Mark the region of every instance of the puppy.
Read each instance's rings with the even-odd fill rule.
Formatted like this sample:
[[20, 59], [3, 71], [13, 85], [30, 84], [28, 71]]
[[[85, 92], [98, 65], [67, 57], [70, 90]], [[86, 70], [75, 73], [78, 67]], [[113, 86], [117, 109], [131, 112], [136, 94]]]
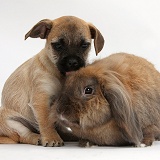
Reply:
[[44, 146], [60, 146], [64, 143], [53, 126], [57, 119], [55, 112], [51, 120], [49, 116], [50, 110], [50, 106], [54, 104], [54, 100], [61, 90], [61, 86], [65, 75], [80, 68], [86, 66], [88, 54], [91, 46], [91, 40], [94, 39], [94, 43], [96, 54], [100, 52], [104, 44], [104, 40], [99, 30], [94, 26], [78, 18], [70, 16], [65, 16], [54, 20], [44, 19], [39, 22], [25, 35], [25, 39], [29, 38], [27, 37], [46, 39], [46, 43], [45, 48], [32, 58], [27, 61], [23, 64], [9, 77], [4, 86], [2, 94], [2, 106], [0, 109], [0, 143], [19, 143], [38, 144], [40, 143]]
[[[62, 124], [70, 127], [73, 133], [74, 134], [83, 140], [82, 145], [90, 144], [118, 146], [123, 145], [130, 145], [141, 146], [141, 144], [145, 144], [146, 146], [151, 145], [154, 140], [159, 139], [160, 135], [160, 74], [151, 63], [144, 59], [133, 55], [122, 53], [117, 53], [101, 60], [96, 61], [92, 64], [75, 72], [75, 73], [67, 77], [62, 93], [57, 101], [57, 111], [59, 114], [59, 118]], [[84, 139], [90, 142], [89, 143], [85, 143]]]

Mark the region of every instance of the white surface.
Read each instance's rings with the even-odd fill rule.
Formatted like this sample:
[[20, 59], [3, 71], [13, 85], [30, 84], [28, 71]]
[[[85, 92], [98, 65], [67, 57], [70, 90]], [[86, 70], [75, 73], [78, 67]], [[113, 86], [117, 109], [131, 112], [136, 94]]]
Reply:
[[118, 159], [123, 160], [159, 160], [160, 158], [159, 152], [158, 148], [160, 148], [160, 143], [157, 142], [156, 141], [152, 147], [137, 148], [131, 147], [99, 147], [83, 148], [79, 148], [77, 143], [68, 143], [64, 146], [63, 147], [47, 148], [40, 146], [35, 146], [22, 144], [16, 145], [0, 145], [0, 159], [5, 160], [15, 160], [13, 159], [18, 160], [20, 159], [25, 160], [114, 160]]
[[[32, 39], [30, 38], [24, 41], [24, 35], [39, 21], [46, 18], [50, 19], [54, 19], [64, 15], [71, 15], [79, 17], [86, 21], [91, 22], [101, 31], [105, 39], [105, 46], [101, 53], [96, 57], [93, 49], [90, 54], [90, 59], [100, 58], [115, 52], [120, 52], [122, 51], [135, 54], [146, 58], [154, 64], [159, 71], [160, 69], [160, 0], [35, 0], [37, 1], [29, 0], [0, 0], [0, 80], [0, 90], [1, 92], [5, 82], [8, 77], [18, 66], [41, 50], [44, 46], [46, 40], [36, 39]], [[13, 159], [19, 160], [20, 159], [32, 159], [36, 160], [47, 159], [59, 160], [66, 159], [108, 159], [106, 160], [115, 159], [134, 159], [136, 160], [141, 159], [158, 160], [160, 157], [160, 142], [155, 142], [152, 147], [142, 148], [99, 147], [83, 149], [76, 146], [76, 144], [69, 144], [61, 148], [44, 148], [39, 146], [23, 145], [0, 145], [0, 159], [6, 160]]]

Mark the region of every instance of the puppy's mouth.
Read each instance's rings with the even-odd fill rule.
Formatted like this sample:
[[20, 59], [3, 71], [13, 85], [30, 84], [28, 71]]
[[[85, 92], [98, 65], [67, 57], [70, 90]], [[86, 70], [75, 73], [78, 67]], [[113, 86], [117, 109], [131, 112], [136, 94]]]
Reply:
[[64, 76], [72, 74], [73, 72], [78, 70], [83, 67], [85, 67], [85, 61], [79, 57], [77, 56], [69, 56], [65, 57], [63, 59], [59, 59], [58, 63], [57, 61], [57, 66], [62, 75], [64, 75]]

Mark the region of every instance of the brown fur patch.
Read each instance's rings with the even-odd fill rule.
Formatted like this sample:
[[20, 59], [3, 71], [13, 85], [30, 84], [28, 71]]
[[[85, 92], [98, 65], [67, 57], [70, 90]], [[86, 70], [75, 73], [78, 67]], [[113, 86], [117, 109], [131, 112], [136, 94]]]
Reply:
[[[140, 143], [144, 143], [149, 146], [155, 138], [159, 139], [160, 131], [159, 132], [160, 120], [160, 74], [151, 63], [144, 59], [133, 55], [122, 53], [118, 54], [114, 54], [101, 60], [96, 61], [92, 64], [75, 72], [66, 80], [61, 97], [57, 103], [57, 110], [60, 115], [59, 117], [65, 122], [64, 124], [70, 126], [74, 134], [82, 138], [90, 141], [99, 145], [120, 145], [133, 144], [140, 147]], [[84, 92], [87, 86], [92, 92]], [[62, 101], [64, 97], [67, 101]], [[79, 124], [76, 123], [78, 120]]]

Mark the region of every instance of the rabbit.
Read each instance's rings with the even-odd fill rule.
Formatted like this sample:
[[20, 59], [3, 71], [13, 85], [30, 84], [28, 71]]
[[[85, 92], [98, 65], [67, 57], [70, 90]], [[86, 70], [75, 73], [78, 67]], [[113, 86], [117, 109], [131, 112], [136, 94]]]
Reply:
[[79, 137], [81, 146], [93, 145], [106, 146], [127, 146], [129, 145], [138, 147], [145, 146], [150, 146], [156, 140], [160, 140], [160, 73], [156, 70], [152, 64], [145, 59], [131, 54], [123, 53], [116, 53], [100, 60], [97, 60], [91, 64], [69, 75], [66, 79], [60, 95], [56, 102], [56, 108], [61, 125], [69, 127], [75, 136]]

